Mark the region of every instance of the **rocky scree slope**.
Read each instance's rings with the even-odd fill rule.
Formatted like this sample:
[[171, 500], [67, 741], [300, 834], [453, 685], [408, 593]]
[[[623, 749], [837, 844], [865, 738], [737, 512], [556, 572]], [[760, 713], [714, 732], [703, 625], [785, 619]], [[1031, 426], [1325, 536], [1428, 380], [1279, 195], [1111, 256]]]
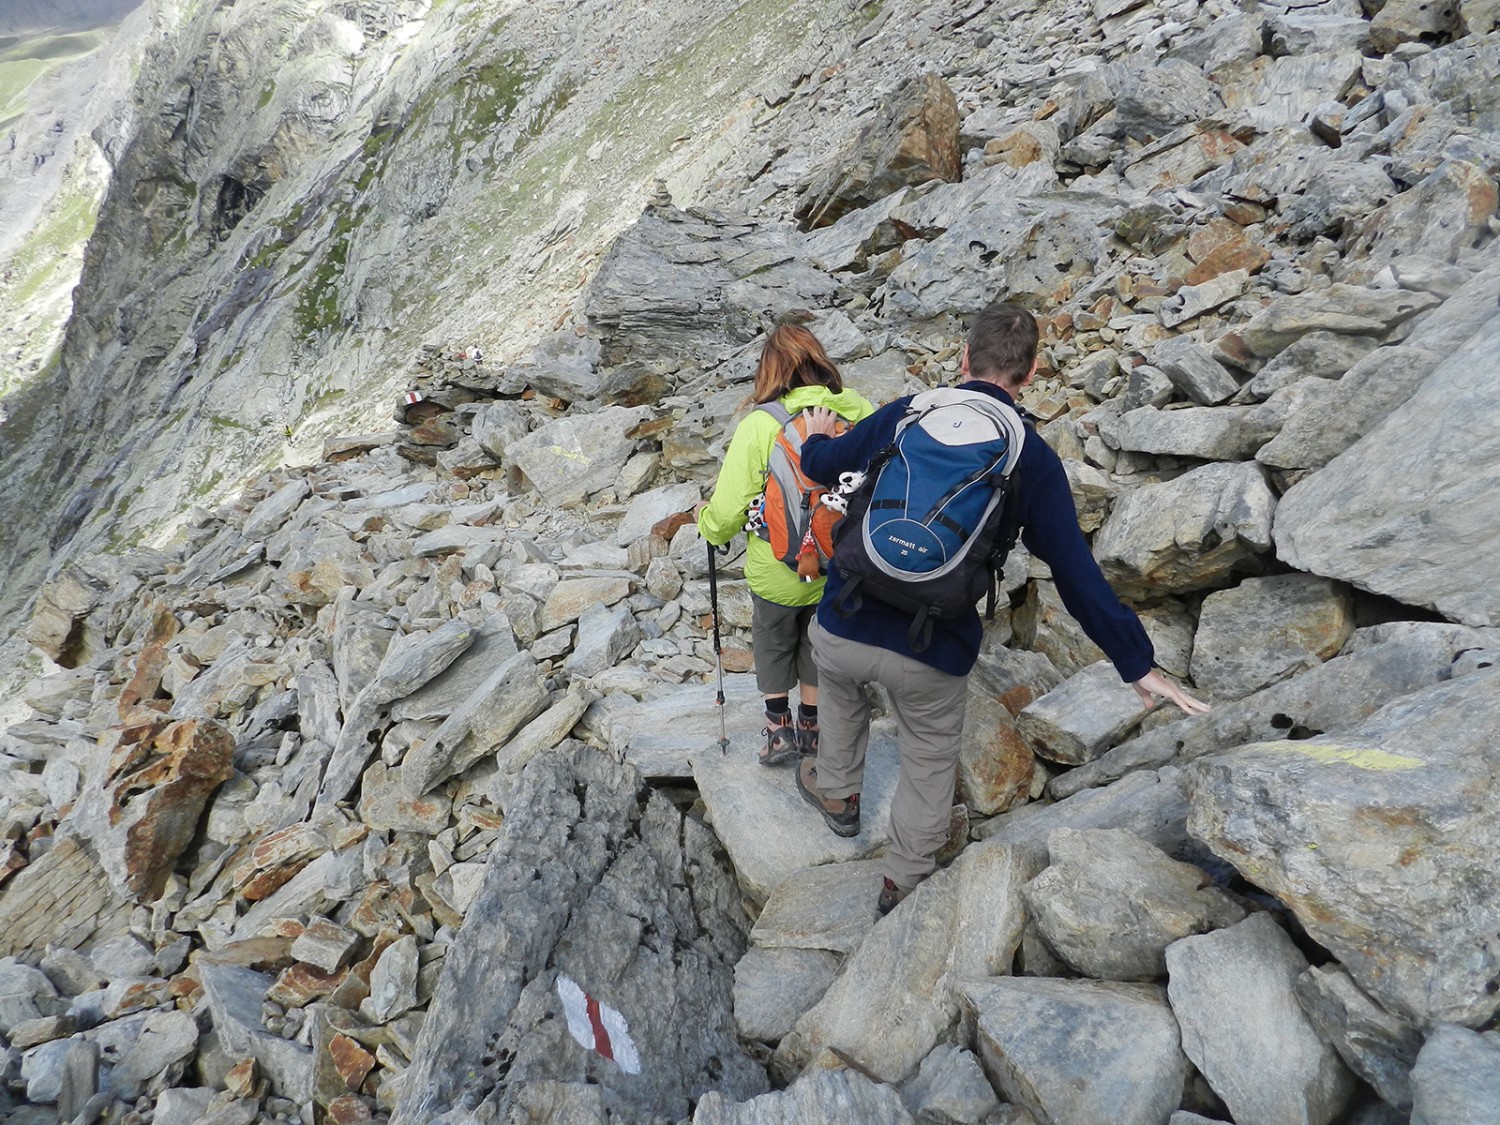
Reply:
[[[4, 733], [3, 1074], [20, 1119], [413, 1120], [1148, 1122], [1471, 1122], [1495, 1106], [1500, 844], [1492, 818], [1497, 772], [1494, 378], [1497, 293], [1493, 82], [1500, 38], [1471, 4], [1432, 27], [1426, 8], [1168, 6], [1080, 6], [1065, 38], [1052, 11], [985, 7], [890, 9], [846, 62], [769, 92], [763, 154], [734, 156], [695, 207], [661, 192], [608, 249], [558, 330], [513, 362], [469, 332], [438, 334], [402, 364], [396, 427], [329, 437], [314, 463], [262, 473], [233, 503], [195, 513], [180, 545], [79, 558], [42, 591], [27, 633], [49, 664], [24, 690], [32, 714]], [[1214, 700], [1209, 716], [1146, 715], [1064, 613], [1043, 566], [1018, 554], [971, 689], [947, 866], [882, 922], [871, 911], [896, 764], [892, 731], [876, 724], [861, 835], [833, 838], [778, 773], [752, 762], [759, 721], [748, 665], [749, 601], [733, 555], [723, 561], [731, 751], [717, 750], [704, 550], [682, 514], [710, 487], [765, 328], [781, 319], [810, 323], [858, 387], [878, 401], [953, 378], [963, 318], [1002, 291], [1043, 316], [1047, 365], [1027, 402], [1066, 461], [1097, 558], [1141, 611], [1163, 667]], [[599, 1031], [567, 1026], [569, 983], [623, 1020], [640, 1072], [587, 1048]], [[889, 76], [869, 112], [841, 127], [859, 68]], [[883, 42], [947, 65], [874, 64]], [[821, 117], [826, 149], [799, 148]]]
[[222, 500], [258, 470], [315, 455], [323, 436], [368, 422], [428, 334], [468, 337], [514, 360], [564, 313], [607, 243], [640, 209], [656, 177], [666, 176], [679, 193], [694, 193], [768, 106], [744, 104], [748, 93], [789, 66], [802, 73], [846, 52], [867, 14], [842, 3], [759, 3], [649, 4], [408, 0], [229, 5], [186, 0], [150, 0], [134, 18], [150, 35], [119, 131], [110, 130], [108, 182], [61, 347], [44, 374], [7, 398], [0, 450], [10, 488], [2, 506], [8, 606], [22, 606], [51, 567], [80, 548], [164, 541], [193, 503]]

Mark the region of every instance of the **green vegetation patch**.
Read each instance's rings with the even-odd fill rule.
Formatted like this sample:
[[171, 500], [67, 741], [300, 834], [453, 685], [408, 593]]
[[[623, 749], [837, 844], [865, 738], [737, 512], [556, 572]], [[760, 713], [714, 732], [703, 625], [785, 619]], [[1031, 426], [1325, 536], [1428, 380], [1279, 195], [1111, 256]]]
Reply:
[[100, 198], [84, 190], [75, 189], [58, 195], [48, 216], [32, 229], [7, 263], [8, 280], [0, 285], [0, 295], [18, 305], [36, 297], [55, 280], [60, 263], [70, 255], [77, 253], [92, 234], [98, 217]]

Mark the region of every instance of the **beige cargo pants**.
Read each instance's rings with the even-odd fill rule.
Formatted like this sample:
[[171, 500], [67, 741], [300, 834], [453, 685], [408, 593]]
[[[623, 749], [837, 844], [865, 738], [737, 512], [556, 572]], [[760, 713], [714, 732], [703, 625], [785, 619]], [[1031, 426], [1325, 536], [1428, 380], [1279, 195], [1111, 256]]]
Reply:
[[891, 809], [892, 843], [882, 863], [886, 877], [907, 892], [936, 869], [935, 857], [947, 838], [967, 695], [967, 677], [950, 675], [899, 653], [832, 635], [814, 619], [809, 632], [819, 673], [820, 750], [817, 759], [817, 784], [825, 797], [842, 799], [861, 791], [871, 718], [866, 684], [879, 683], [888, 691], [897, 727], [900, 762], [898, 782]]

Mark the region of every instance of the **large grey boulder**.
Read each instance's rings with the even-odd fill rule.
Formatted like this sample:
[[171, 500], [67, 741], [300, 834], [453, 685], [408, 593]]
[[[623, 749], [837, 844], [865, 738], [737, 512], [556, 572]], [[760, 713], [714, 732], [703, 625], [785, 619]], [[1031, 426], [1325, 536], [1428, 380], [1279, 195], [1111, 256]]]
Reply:
[[1230, 399], [1239, 390], [1239, 381], [1215, 359], [1209, 349], [1187, 334], [1168, 338], [1154, 348], [1150, 356], [1152, 365], [1166, 375], [1174, 387], [1192, 402], [1205, 406], [1215, 406]]
[[[684, 1118], [691, 1100], [715, 1089], [737, 1100], [765, 1091], [766, 1077], [737, 1043], [731, 1011], [732, 966], [744, 951], [747, 926], [728, 866], [716, 857], [711, 835], [659, 794], [644, 792], [637, 772], [577, 743], [533, 759], [523, 772], [521, 790], [487, 863], [484, 884], [448, 954], [392, 1120], [428, 1122], [463, 1102], [503, 1118], [531, 1086], [596, 1083], [617, 1113]], [[563, 977], [623, 1016], [640, 1062], [636, 1075], [580, 1046], [558, 1014]]]
[[1256, 459], [1269, 467], [1283, 469], [1320, 469], [1375, 429], [1391, 412], [1404, 403], [1444, 359], [1435, 351], [1408, 343], [1400, 346], [1379, 348], [1360, 359], [1337, 381], [1303, 381], [1286, 386], [1272, 394], [1267, 405], [1285, 418], [1279, 432], [1256, 453]]
[[1163, 593], [1222, 585], [1237, 571], [1253, 566], [1257, 557], [1269, 550], [1275, 499], [1261, 469], [1252, 462], [1209, 464], [1164, 483], [1143, 485], [1123, 494], [1095, 537], [1094, 552], [1105, 574], [1122, 594], [1152, 597]]
[[1397, 289], [1382, 290], [1347, 284], [1336, 284], [1322, 290], [1280, 297], [1252, 318], [1240, 331], [1245, 343], [1256, 356], [1272, 357], [1314, 330], [1357, 336], [1382, 336], [1406, 320], [1440, 303], [1434, 295]]
[[1321, 1040], [1295, 999], [1294, 984], [1308, 962], [1269, 914], [1256, 914], [1232, 927], [1179, 940], [1167, 949], [1168, 993], [1181, 1028], [1183, 1049], [1241, 1125], [1282, 1125], [1289, 1121], [1326, 1125], [1338, 1117], [1354, 1088], [1353, 1078], [1333, 1049]]
[[1371, 278], [1385, 267], [1413, 254], [1430, 254], [1452, 262], [1487, 237], [1489, 221], [1494, 217], [1500, 193], [1493, 179], [1481, 165], [1465, 159], [1445, 159], [1414, 188], [1398, 195], [1369, 216], [1352, 242], [1346, 274], [1353, 279]]
[[1024, 887], [1023, 894], [1034, 925], [1052, 950], [1077, 972], [1100, 980], [1151, 981], [1166, 975], [1165, 950], [1180, 938], [1233, 924], [1244, 918], [1245, 910], [1213, 885], [1203, 870], [1172, 858], [1126, 829], [1075, 830], [1062, 828], [1047, 838], [1052, 864]]
[[1500, 436], [1489, 422], [1500, 409], [1500, 378], [1494, 378], [1500, 358], [1500, 315], [1491, 310], [1473, 325], [1473, 335], [1433, 370], [1418, 390], [1355, 446], [1288, 491], [1278, 508], [1275, 532], [1277, 554], [1296, 568], [1337, 578], [1410, 604], [1425, 606], [1469, 625], [1500, 624], [1500, 589], [1492, 580], [1492, 561], [1500, 545]]
[[1257, 413], [1254, 408], [1221, 406], [1168, 410], [1144, 407], [1124, 413], [1115, 432], [1117, 446], [1123, 451], [1186, 457], [1205, 460], [1232, 461], [1250, 459], [1273, 434], [1274, 430], [1255, 424]]
[[1346, 971], [1336, 965], [1310, 967], [1297, 980], [1296, 997], [1321, 1037], [1333, 1046], [1351, 1069], [1372, 1086], [1384, 1101], [1398, 1109], [1409, 1110], [1412, 1103], [1410, 1073], [1422, 1046], [1422, 1036], [1410, 1023], [1385, 1011], [1360, 989]]
[[1480, 653], [1496, 644], [1496, 633], [1435, 622], [1398, 622], [1360, 629], [1349, 641], [1343, 654], [1239, 700], [1218, 704], [1206, 715], [1193, 717], [1140, 734], [1093, 761], [1052, 779], [1047, 789], [1058, 798], [1113, 781], [1136, 769], [1153, 769], [1175, 761], [1186, 762], [1231, 746], [1286, 737], [1305, 738], [1353, 725], [1395, 699], [1449, 680], [1462, 653]]
[[720, 1091], [710, 1091], [700, 1100], [691, 1120], [693, 1125], [788, 1125], [793, 1122], [836, 1121], [856, 1121], [870, 1125], [913, 1125], [914, 1119], [895, 1089], [887, 1084], [873, 1081], [852, 1069], [817, 1070], [784, 1089], [763, 1094], [747, 1101], [736, 1103]]
[[969, 1050], [949, 1044], [940, 1044], [922, 1061], [917, 1074], [903, 1085], [902, 1096], [920, 1121], [948, 1122], [977, 1125], [993, 1121], [1000, 1107], [999, 1100], [977, 1057]]
[[1335, 955], [1365, 991], [1385, 1008], [1420, 1025], [1439, 1019], [1479, 1027], [1500, 1008], [1500, 997], [1490, 990], [1500, 964], [1500, 836], [1493, 813], [1500, 768], [1500, 669], [1489, 667], [1398, 699], [1351, 728], [1309, 740], [1255, 743], [1194, 763], [1191, 832], [1290, 908], [1312, 937]]
[[1024, 708], [1016, 718], [1017, 728], [1040, 757], [1073, 766], [1092, 760], [1119, 741], [1139, 722], [1145, 713], [1145, 705], [1132, 687], [1122, 682], [1113, 665], [1107, 661], [1100, 661], [1078, 672]]
[[974, 832], [984, 843], [970, 846], [972, 852], [998, 846], [1012, 846], [1020, 849], [1039, 867], [1048, 861], [1048, 840], [1058, 828], [1090, 829], [1125, 828], [1172, 855], [1180, 855], [1187, 844], [1187, 779], [1184, 770], [1169, 765], [1159, 770], [1141, 770], [1121, 779], [1118, 784], [1078, 792], [1062, 800], [1047, 804], [1031, 803], [984, 822]]
[[871, 930], [823, 998], [800, 1019], [792, 1033], [779, 1044], [772, 1065], [787, 1074], [849, 1060], [882, 1081], [898, 1082], [910, 1075], [959, 1017], [959, 983], [969, 977], [1007, 973], [1020, 939], [1024, 915], [1019, 889], [1032, 868], [1026, 859], [1013, 849], [966, 851], [951, 867], [937, 871]]
[[1246, 579], [1238, 587], [1210, 594], [1203, 602], [1190, 666], [1194, 683], [1217, 699], [1239, 699], [1337, 654], [1353, 630], [1353, 605], [1348, 589], [1336, 583], [1310, 575], [1291, 574]]
[[977, 1049], [994, 1085], [1010, 1101], [1025, 1107], [1041, 1125], [1150, 1125], [1162, 1122], [1181, 1102], [1190, 1067], [1180, 1044], [1178, 1025], [1160, 987], [1154, 985], [1042, 978], [1018, 978], [964, 983], [965, 1007], [975, 1015]]
[[1500, 1105], [1500, 1035], [1492, 1031], [1482, 1034], [1449, 1024], [1439, 1024], [1432, 1032], [1417, 1058], [1411, 1074], [1413, 1096], [1412, 1125], [1480, 1125], [1494, 1119], [1495, 1108]]
[[1245, 386], [1247, 393], [1258, 399], [1265, 399], [1278, 390], [1307, 378], [1339, 379], [1376, 347], [1375, 339], [1320, 330], [1308, 333], [1283, 350], [1262, 368]]
[[611, 406], [592, 414], [569, 414], [540, 426], [507, 447], [507, 454], [551, 507], [568, 508], [580, 506], [589, 495], [615, 485], [636, 444], [629, 434], [632, 427], [650, 417], [650, 411], [642, 407]]
[[1126, 72], [1116, 91], [1116, 126], [1123, 135], [1143, 141], [1162, 136], [1177, 126], [1197, 121], [1212, 115], [1224, 105], [1218, 91], [1199, 67], [1182, 59], [1167, 59], [1157, 64], [1134, 67]]
[[846, 150], [836, 153], [821, 176], [809, 185], [796, 214], [808, 230], [830, 225], [849, 212], [872, 204], [902, 188], [935, 180], [959, 180], [962, 169], [958, 144], [959, 112], [953, 90], [935, 73], [905, 80], [881, 100], [873, 119]]

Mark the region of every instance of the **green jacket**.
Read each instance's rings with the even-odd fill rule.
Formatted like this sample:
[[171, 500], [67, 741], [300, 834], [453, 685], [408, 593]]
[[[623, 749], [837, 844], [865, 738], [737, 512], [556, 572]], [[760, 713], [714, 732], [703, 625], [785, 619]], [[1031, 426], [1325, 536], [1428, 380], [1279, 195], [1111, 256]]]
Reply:
[[[712, 497], [698, 519], [698, 533], [711, 544], [724, 545], [745, 529], [749, 504], [764, 491], [770, 453], [781, 427], [768, 412], [754, 408], [738, 425], [729, 445]], [[787, 606], [813, 605], [821, 598], [825, 580], [804, 582], [772, 553], [770, 545], [755, 534], [749, 535], [745, 569], [746, 578], [751, 591], [766, 600]], [[873, 405], [850, 388], [836, 394], [823, 386], [805, 386], [792, 389], [779, 400], [790, 414], [812, 406], [825, 406], [852, 423], [873, 413]]]

